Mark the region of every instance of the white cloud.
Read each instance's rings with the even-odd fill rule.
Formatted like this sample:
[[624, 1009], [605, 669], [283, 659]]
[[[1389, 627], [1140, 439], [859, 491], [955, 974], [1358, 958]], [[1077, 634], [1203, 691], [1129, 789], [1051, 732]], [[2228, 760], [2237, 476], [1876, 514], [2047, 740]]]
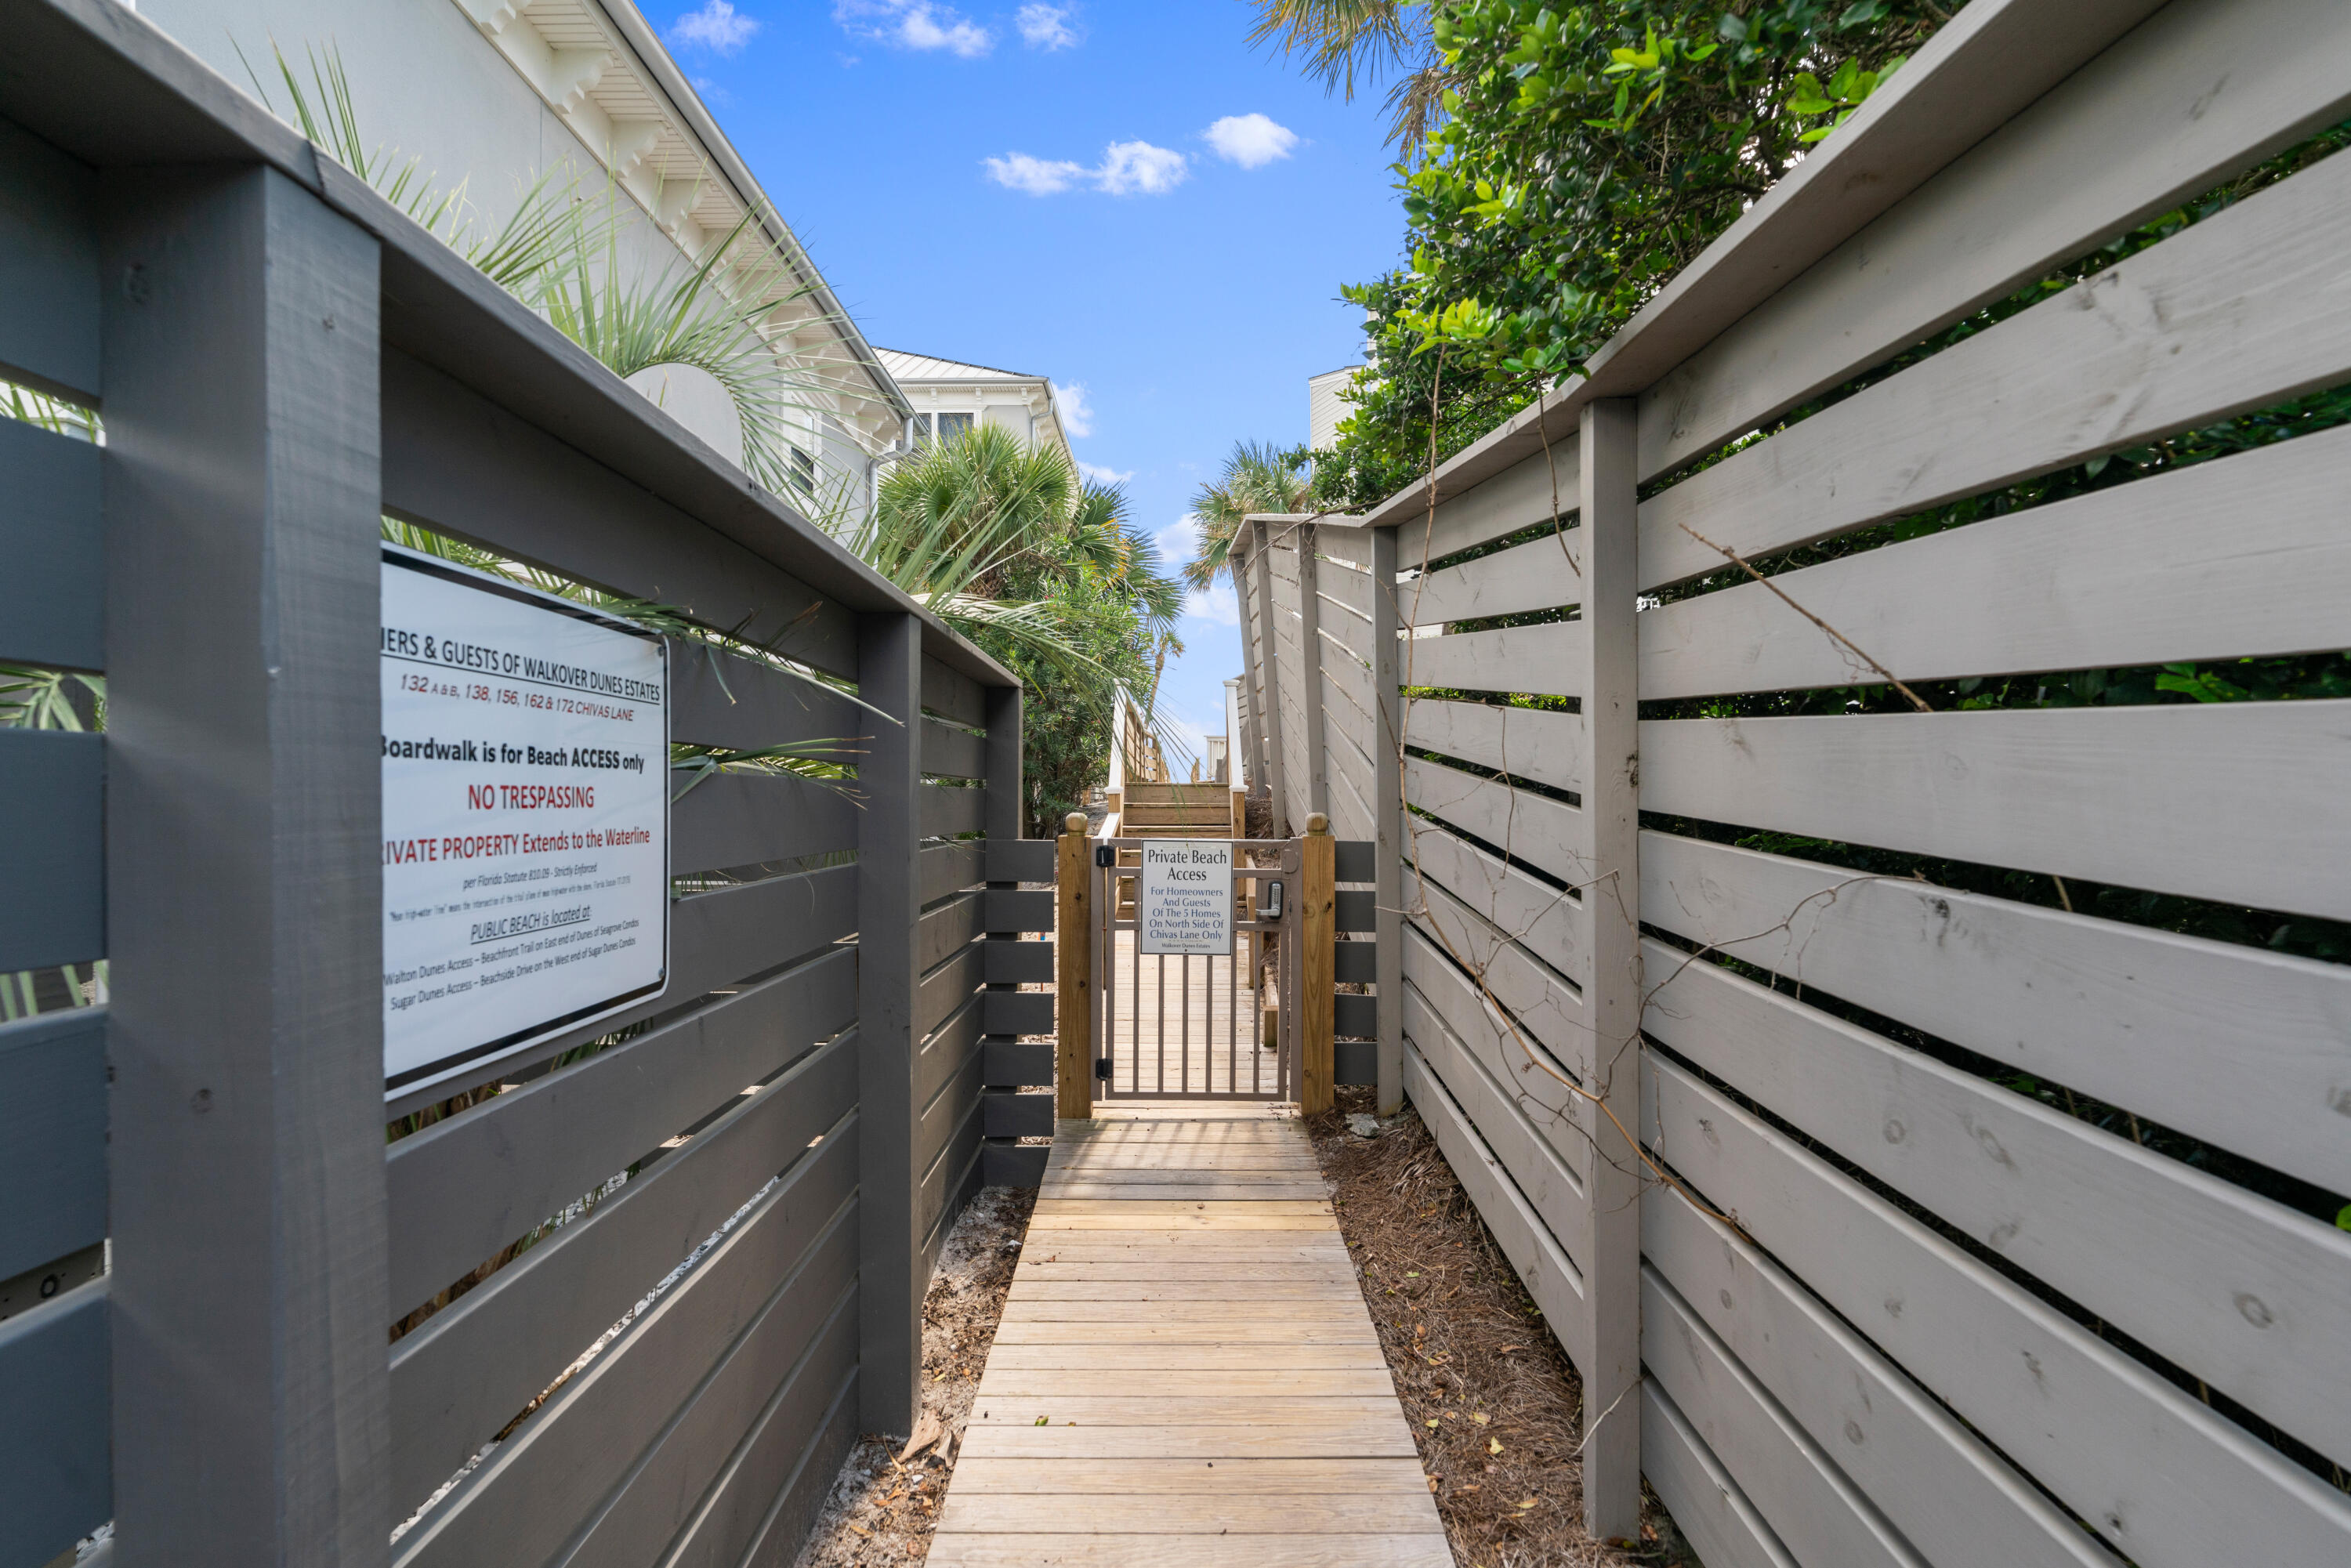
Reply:
[[1070, 12], [1066, 7], [1042, 4], [1029, 4], [1021, 6], [1017, 16], [1017, 24], [1024, 43], [1032, 47], [1054, 50], [1075, 47], [1080, 41], [1080, 36], [1069, 23]]
[[1199, 521], [1196, 514], [1186, 514], [1176, 523], [1155, 534], [1153, 539], [1164, 561], [1176, 565], [1189, 561], [1198, 550], [1200, 539]]
[[1080, 460], [1076, 465], [1081, 477], [1090, 482], [1107, 485], [1122, 485], [1132, 481], [1135, 476], [1134, 471], [1122, 472]]
[[962, 16], [950, 6], [934, 4], [930, 0], [840, 0], [834, 10], [835, 20], [855, 34], [918, 51], [946, 50], [966, 59], [984, 56], [993, 47], [994, 37], [987, 29]]
[[1187, 161], [1182, 153], [1139, 141], [1111, 143], [1096, 177], [1098, 187], [1109, 194], [1163, 193], [1187, 177]]
[[670, 37], [679, 43], [708, 48], [724, 55], [737, 53], [759, 28], [758, 20], [739, 14], [728, 0], [710, 0], [699, 9], [681, 16], [671, 28]]
[[1207, 591], [1195, 591], [1187, 593], [1184, 612], [1186, 618], [1201, 620], [1216, 624], [1237, 628], [1239, 622], [1238, 601], [1233, 588], [1227, 582]]
[[1297, 134], [1261, 113], [1223, 117], [1210, 125], [1203, 134], [1218, 156], [1243, 168], [1253, 169], [1277, 160], [1287, 158], [1301, 140]]
[[1024, 153], [1015, 152], [1002, 158], [989, 156], [981, 161], [994, 183], [1036, 196], [1054, 194], [1068, 189], [1075, 183], [1089, 176], [1089, 172], [1078, 163], [1040, 160]]
[[1050, 385], [1064, 433], [1072, 438], [1081, 438], [1092, 434], [1094, 412], [1089, 402], [1087, 389], [1082, 382], [1065, 384], [1055, 382]]

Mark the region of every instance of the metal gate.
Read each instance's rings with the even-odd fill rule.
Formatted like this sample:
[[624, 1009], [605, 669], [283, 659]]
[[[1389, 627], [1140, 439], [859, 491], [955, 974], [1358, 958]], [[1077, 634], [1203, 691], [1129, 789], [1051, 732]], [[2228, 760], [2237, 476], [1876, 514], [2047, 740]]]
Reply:
[[1138, 919], [1142, 838], [1094, 840], [1092, 973], [1095, 1099], [1114, 1101], [1194, 1100], [1295, 1101], [1298, 1095], [1301, 852], [1297, 840], [1235, 840], [1233, 945], [1229, 956], [1144, 955]]

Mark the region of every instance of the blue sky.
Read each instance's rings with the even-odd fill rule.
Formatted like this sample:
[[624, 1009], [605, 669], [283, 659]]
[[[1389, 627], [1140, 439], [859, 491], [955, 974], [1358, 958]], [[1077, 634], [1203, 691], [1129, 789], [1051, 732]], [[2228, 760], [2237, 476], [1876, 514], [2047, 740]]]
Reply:
[[[1188, 497], [1239, 438], [1300, 443], [1306, 437], [1306, 377], [1358, 359], [1360, 314], [1336, 299], [1340, 284], [1371, 278], [1396, 260], [1402, 231], [1375, 95], [1347, 106], [1245, 40], [1254, 12], [1240, 0], [956, 6], [917, 0], [653, 0], [646, 13], [852, 316], [874, 344], [1036, 373], [1082, 392], [1072, 444], [1081, 463], [1128, 477], [1135, 518], [1180, 559]], [[1209, 733], [1222, 730], [1222, 680], [1241, 671], [1228, 588], [1188, 615], [1162, 689], [1162, 707]]]

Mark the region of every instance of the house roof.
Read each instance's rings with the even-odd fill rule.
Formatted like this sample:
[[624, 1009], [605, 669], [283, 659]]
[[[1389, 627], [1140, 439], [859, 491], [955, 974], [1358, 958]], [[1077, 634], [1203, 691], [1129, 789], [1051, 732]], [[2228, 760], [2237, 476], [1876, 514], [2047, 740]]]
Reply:
[[893, 380], [899, 382], [1048, 382], [1049, 377], [956, 361], [941, 358], [875, 347], [874, 352]]

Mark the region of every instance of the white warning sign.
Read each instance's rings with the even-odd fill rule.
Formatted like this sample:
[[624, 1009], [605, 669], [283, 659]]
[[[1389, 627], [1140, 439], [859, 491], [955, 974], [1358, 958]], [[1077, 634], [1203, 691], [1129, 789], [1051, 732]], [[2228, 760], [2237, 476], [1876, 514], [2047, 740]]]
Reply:
[[1233, 873], [1233, 840], [1178, 841], [1145, 841], [1142, 847], [1142, 873], [1138, 904], [1139, 952], [1145, 956], [1228, 956], [1232, 953]]

